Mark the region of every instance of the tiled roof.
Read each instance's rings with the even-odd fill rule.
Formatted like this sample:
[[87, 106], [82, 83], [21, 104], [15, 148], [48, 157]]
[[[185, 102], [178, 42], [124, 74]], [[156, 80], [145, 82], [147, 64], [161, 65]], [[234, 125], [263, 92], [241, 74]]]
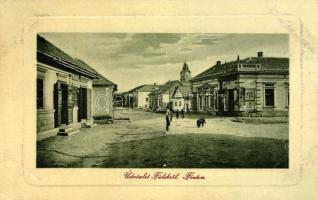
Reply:
[[79, 59], [77, 59], [75, 58], [76, 61], [81, 64], [81, 66], [88, 68], [89, 68], [94, 71], [97, 75], [98, 79], [94, 79], [93, 81], [93, 85], [98, 86], [117, 86], [116, 84], [106, 78], [102, 75], [92, 68], [91, 68], [83, 61]]
[[116, 87], [117, 85], [111, 81], [107, 79], [103, 76], [99, 74], [98, 73], [98, 78], [100, 79], [94, 79], [93, 82], [93, 86], [114, 86]]
[[188, 97], [191, 92], [191, 90], [190, 86], [180, 86], [180, 91], [183, 97]]
[[261, 68], [259, 71], [260, 72], [268, 71], [273, 70], [279, 70], [288, 71], [289, 67], [289, 58], [285, 58], [267, 57], [249, 57], [251, 58], [246, 58], [242, 60], [237, 61], [233, 61], [226, 63], [221, 64], [217, 64], [204, 71], [196, 76], [192, 78], [192, 80], [208, 76], [220, 74], [227, 72], [233, 72], [237, 71], [237, 68], [238, 64], [247, 64], [245, 65], [251, 64], [255, 65], [256, 64], [260, 64]]
[[117, 89], [117, 85], [106, 78], [100, 74], [83, 61], [79, 59], [75, 58], [72, 58], [71, 56], [64, 52], [54, 45], [41, 36], [37, 34], [37, 49], [42, 53], [44, 53], [71, 64], [75, 67], [77, 67], [90, 73], [95, 75], [95, 77], [99, 79], [93, 79], [93, 85], [104, 86], [115, 86], [115, 90]]
[[174, 98], [183, 98], [183, 96], [181, 92], [176, 93], [178, 92], [176, 91], [181, 91], [177, 88], [176, 88], [173, 95], [171, 96]]
[[190, 91], [191, 88], [188, 86], [177, 86], [177, 87], [174, 92], [172, 96], [175, 97], [176, 92], [179, 90], [182, 96], [182, 97], [186, 98], [189, 97]]
[[71, 56], [64, 52], [54, 45], [41, 36], [39, 35], [37, 35], [37, 51], [43, 54], [47, 54], [47, 55], [57, 59], [58, 60], [65, 62], [72, 65], [73, 67], [78, 68], [81, 70], [83, 70], [90, 73], [95, 74], [95, 72], [93, 69], [86, 65], [82, 65], [84, 64], [78, 60], [71, 57]]

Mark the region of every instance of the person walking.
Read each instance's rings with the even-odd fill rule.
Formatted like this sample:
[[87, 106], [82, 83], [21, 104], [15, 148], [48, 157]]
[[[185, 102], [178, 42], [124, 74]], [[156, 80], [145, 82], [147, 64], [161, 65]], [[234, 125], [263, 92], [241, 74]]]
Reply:
[[184, 109], [182, 109], [181, 112], [181, 118], [184, 118]]
[[176, 117], [178, 120], [179, 116], [179, 110], [177, 108], [176, 113]]
[[172, 108], [169, 108], [170, 112], [170, 122], [172, 122], [173, 116], [173, 112]]
[[167, 108], [165, 116], [166, 124], [166, 131], [169, 131], [170, 121], [170, 116], [171, 114], [170, 109]]

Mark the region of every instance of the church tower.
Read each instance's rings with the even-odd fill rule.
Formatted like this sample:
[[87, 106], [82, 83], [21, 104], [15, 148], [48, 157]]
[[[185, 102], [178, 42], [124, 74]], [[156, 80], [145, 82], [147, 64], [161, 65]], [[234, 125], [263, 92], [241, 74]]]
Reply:
[[180, 81], [181, 83], [186, 85], [189, 84], [190, 84], [191, 75], [191, 71], [190, 71], [188, 66], [186, 62], [186, 60], [183, 65], [182, 69], [180, 73]]

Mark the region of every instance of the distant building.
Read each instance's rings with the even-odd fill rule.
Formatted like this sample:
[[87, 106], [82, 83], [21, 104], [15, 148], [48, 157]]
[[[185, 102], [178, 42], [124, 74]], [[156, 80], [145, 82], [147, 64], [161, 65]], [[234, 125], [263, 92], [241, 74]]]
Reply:
[[168, 105], [172, 107], [173, 110], [179, 110], [183, 109], [187, 111], [191, 109], [191, 103], [189, 100], [190, 93], [191, 89], [191, 85], [190, 81], [191, 77], [191, 72], [186, 62], [184, 62], [182, 69], [180, 73], [180, 81], [178, 80], [169, 81], [167, 82], [163, 85], [154, 89], [149, 95], [150, 101], [150, 108], [153, 110], [158, 110], [165, 109]]
[[38, 35], [37, 38], [37, 77], [36, 86], [37, 92], [36, 96], [37, 116], [37, 132], [40, 134], [45, 131], [54, 131], [62, 135], [67, 135], [83, 126], [90, 127], [93, 123], [92, 115], [93, 115], [95, 111], [93, 106], [94, 102], [94, 98], [92, 97], [93, 83], [95, 79], [100, 79], [101, 77], [97, 72], [83, 62], [70, 56], [55, 46], [44, 38]]
[[204, 112], [216, 114], [229, 114], [249, 116], [272, 116], [287, 115], [289, 107], [289, 58], [263, 57], [263, 52], [258, 52], [258, 57], [251, 57], [240, 60], [238, 55], [237, 60], [221, 64], [219, 60], [215, 65], [191, 79], [193, 94], [192, 102], [194, 110]]
[[182, 109], [186, 112], [191, 110], [191, 105], [190, 96], [190, 87], [181, 85], [176, 87], [172, 96], [172, 100], [171, 102], [172, 108], [175, 112], [177, 110], [181, 111]]
[[145, 84], [134, 88], [124, 93], [125, 104], [124, 102], [125, 107], [136, 108], [146, 109], [149, 108], [150, 103], [148, 94], [155, 89], [157, 87], [159, 87], [159, 85], [153, 84], [154, 85], [149, 84]]
[[175, 90], [177, 86], [182, 86], [181, 82], [177, 80], [173, 80], [175, 81], [169, 81], [159, 87], [155, 88], [149, 95], [150, 103], [150, 109], [155, 110], [157, 110], [166, 109], [166, 108], [171, 101], [172, 103], [172, 97]]

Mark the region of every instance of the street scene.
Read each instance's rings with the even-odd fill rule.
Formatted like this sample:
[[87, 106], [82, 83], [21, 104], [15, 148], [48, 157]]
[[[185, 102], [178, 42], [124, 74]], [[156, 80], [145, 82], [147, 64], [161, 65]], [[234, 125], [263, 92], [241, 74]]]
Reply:
[[289, 79], [288, 34], [244, 34], [128, 33], [38, 33], [37, 38], [37, 79], [36, 84], [37, 126], [36, 167], [41, 168], [289, 168]]

